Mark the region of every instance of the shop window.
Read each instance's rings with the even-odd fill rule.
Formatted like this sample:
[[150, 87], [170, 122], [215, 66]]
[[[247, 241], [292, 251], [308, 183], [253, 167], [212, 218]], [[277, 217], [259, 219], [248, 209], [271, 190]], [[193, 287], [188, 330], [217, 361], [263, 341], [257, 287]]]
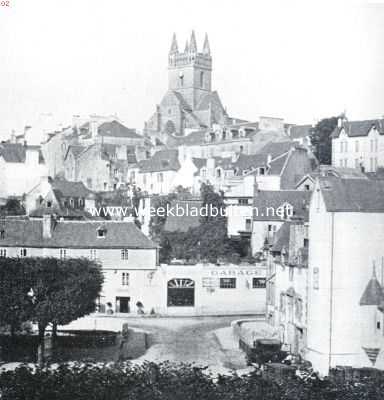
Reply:
[[262, 289], [266, 288], [266, 278], [253, 278], [252, 281], [252, 288], [258, 289]]
[[194, 306], [195, 298], [195, 283], [193, 280], [186, 278], [175, 278], [167, 282], [167, 289], [167, 303], [168, 307], [183, 307], [187, 306], [192, 307]]
[[236, 278], [220, 278], [220, 288], [223, 289], [232, 289], [236, 288]]

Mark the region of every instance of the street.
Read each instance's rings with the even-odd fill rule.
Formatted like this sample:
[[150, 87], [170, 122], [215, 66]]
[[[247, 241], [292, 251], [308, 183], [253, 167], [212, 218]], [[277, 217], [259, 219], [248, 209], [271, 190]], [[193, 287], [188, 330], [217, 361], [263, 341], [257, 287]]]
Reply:
[[135, 362], [154, 361], [159, 362], [166, 361], [192, 363], [201, 366], [208, 366], [210, 370], [224, 373], [230, 370], [240, 370], [246, 368], [244, 353], [239, 349], [235, 341], [225, 348], [221, 345], [216, 333], [220, 331], [226, 331], [226, 337], [230, 336], [230, 322], [242, 318], [241, 316], [232, 316], [230, 317], [193, 317], [171, 318], [148, 318], [89, 317], [73, 322], [69, 327], [73, 329], [94, 329], [121, 330], [122, 324], [126, 322], [130, 328], [143, 330], [149, 334], [149, 350]]

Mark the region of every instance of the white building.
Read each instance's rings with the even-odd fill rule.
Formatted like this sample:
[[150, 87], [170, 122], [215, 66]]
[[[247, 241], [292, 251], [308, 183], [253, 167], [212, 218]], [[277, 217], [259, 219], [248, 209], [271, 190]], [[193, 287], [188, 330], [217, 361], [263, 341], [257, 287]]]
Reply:
[[136, 311], [136, 303], [140, 300], [148, 310], [157, 306], [156, 291], [152, 286], [153, 275], [157, 268], [157, 245], [148, 239], [132, 222], [90, 221], [66, 221], [56, 220], [50, 215], [44, 215], [43, 219], [35, 220], [3, 220], [0, 224], [0, 255], [8, 257], [42, 257], [71, 258], [84, 257], [98, 261], [102, 266], [105, 279], [100, 305], [105, 306], [109, 302], [113, 311], [125, 313]]
[[340, 167], [363, 168], [365, 172], [375, 172], [378, 167], [384, 167], [384, 119], [357, 121], [347, 121], [340, 118], [338, 122], [338, 126], [332, 134], [332, 165], [336, 167]]
[[186, 265], [158, 265], [157, 261], [158, 247], [141, 232], [133, 222], [119, 221], [57, 221], [50, 215], [46, 215], [41, 219], [27, 220], [6, 219], [0, 222], [0, 257], [40, 257], [73, 258], [84, 257], [95, 260], [101, 264], [105, 280], [99, 301], [101, 311], [126, 314], [139, 312], [137, 303], [141, 303], [146, 314], [153, 312], [163, 315], [180, 315], [263, 314], [265, 310], [265, 267], [257, 265], [216, 265], [208, 264]]
[[[314, 369], [325, 375], [329, 369], [338, 365], [361, 367], [373, 367], [384, 369], [384, 323], [381, 305], [383, 298], [380, 290], [373, 295], [369, 294], [372, 288], [378, 288], [382, 286], [373, 275], [372, 268], [373, 263], [380, 264], [384, 253], [384, 181], [372, 181], [366, 178], [353, 178], [343, 179], [332, 176], [323, 176], [317, 181], [310, 204], [309, 250], [308, 321], [306, 358], [312, 362]], [[379, 281], [383, 282], [382, 270], [378, 272]]]
[[20, 197], [32, 189], [40, 180], [43, 176], [47, 176], [47, 171], [44, 160], [42, 156], [40, 146], [31, 146], [18, 143], [0, 143], [0, 198], [6, 198], [10, 196], [15, 196]]

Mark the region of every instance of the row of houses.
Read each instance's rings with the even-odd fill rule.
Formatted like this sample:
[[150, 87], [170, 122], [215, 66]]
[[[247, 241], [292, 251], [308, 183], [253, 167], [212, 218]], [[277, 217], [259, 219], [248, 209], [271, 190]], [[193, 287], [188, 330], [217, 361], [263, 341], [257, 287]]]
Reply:
[[288, 351], [298, 354], [312, 363], [313, 368], [326, 376], [330, 368], [338, 366], [371, 367], [384, 368], [384, 331], [383, 301], [384, 257], [382, 244], [384, 232], [384, 181], [370, 179], [363, 174], [357, 175], [344, 169], [333, 168], [322, 172], [316, 179], [308, 210], [308, 219], [304, 216], [285, 221], [280, 226], [267, 248], [268, 258], [267, 287], [267, 319], [280, 335], [280, 340]]

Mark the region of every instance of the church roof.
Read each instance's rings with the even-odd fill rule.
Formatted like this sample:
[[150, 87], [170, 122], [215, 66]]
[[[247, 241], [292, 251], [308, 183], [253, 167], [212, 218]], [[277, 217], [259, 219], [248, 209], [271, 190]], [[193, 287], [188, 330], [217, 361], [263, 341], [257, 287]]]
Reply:
[[217, 92], [218, 91], [212, 91], [214, 92], [207, 93], [200, 101], [196, 109], [200, 111], [209, 109], [210, 104], [214, 103], [215, 104], [220, 107], [220, 109], [224, 111], [226, 115], [226, 113], [219, 96]]

